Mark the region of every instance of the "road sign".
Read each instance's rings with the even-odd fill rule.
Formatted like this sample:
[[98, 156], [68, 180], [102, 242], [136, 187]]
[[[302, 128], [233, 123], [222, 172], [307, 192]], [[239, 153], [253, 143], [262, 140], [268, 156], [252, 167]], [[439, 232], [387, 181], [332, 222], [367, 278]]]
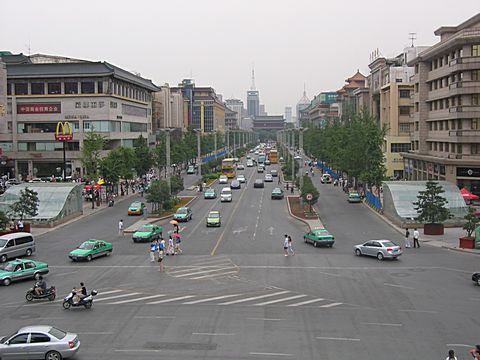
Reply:
[[305, 197], [307, 201], [311, 201], [313, 199], [313, 195], [311, 193], [307, 193]]

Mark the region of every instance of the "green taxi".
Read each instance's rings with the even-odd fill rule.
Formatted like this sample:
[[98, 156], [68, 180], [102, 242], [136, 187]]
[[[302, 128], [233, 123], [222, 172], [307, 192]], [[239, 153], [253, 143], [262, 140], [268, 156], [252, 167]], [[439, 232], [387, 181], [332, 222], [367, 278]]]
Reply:
[[284, 193], [282, 189], [277, 187], [278, 188], [274, 188], [271, 193], [271, 199], [283, 199], [284, 197]]
[[348, 193], [347, 197], [347, 201], [350, 203], [359, 203], [361, 202], [361, 198], [358, 192], [357, 192], [352, 191]]
[[144, 213], [145, 204], [142, 202], [137, 201], [132, 203], [131, 204], [128, 209], [128, 212], [127, 212], [129, 216], [132, 215], [143, 215]]
[[102, 256], [107, 256], [111, 254], [113, 250], [113, 246], [112, 244], [102, 240], [91, 239], [82, 243], [78, 248], [74, 250], [69, 253], [69, 258], [73, 261], [78, 261], [83, 260], [90, 261], [94, 258]]
[[332, 247], [334, 243], [334, 237], [325, 229], [315, 229], [305, 234], [304, 235], [304, 239], [305, 243], [310, 243], [315, 247], [321, 246], [328, 247]]
[[204, 195], [204, 199], [215, 199], [217, 196], [217, 194], [214, 188], [209, 188], [205, 190]]
[[173, 217], [175, 221], [183, 221], [188, 222], [186, 221], [192, 220], [192, 216], [193, 214], [192, 210], [188, 207], [179, 207]]
[[221, 225], [221, 217], [219, 211], [210, 211], [207, 217], [206, 222], [206, 226], [209, 227], [216, 226], [220, 227]]
[[31, 260], [19, 259], [18, 259], [4, 263], [0, 268], [0, 283], [6, 286], [10, 285], [14, 281], [29, 279], [38, 279], [40, 275], [44, 275], [49, 272], [48, 265], [45, 263], [40, 262]]
[[156, 225], [147, 223], [143, 225], [139, 228], [133, 233], [132, 238], [133, 242], [149, 242], [155, 239], [159, 239], [162, 235], [163, 229], [163, 227]]

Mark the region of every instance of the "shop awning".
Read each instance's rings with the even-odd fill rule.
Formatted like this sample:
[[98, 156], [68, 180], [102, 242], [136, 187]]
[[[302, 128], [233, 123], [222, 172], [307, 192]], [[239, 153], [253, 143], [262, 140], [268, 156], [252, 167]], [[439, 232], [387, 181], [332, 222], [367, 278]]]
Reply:
[[468, 189], [464, 188], [463, 187], [460, 191], [460, 192], [462, 196], [465, 200], [476, 200], [480, 198], [480, 197], [471, 193]]

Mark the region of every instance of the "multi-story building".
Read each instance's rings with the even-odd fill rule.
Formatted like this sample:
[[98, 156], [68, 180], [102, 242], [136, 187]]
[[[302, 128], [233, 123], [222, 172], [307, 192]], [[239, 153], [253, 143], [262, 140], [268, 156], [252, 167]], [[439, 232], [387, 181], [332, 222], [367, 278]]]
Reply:
[[242, 118], [243, 120], [245, 110], [244, 109], [244, 104], [242, 100], [234, 98], [226, 99], [225, 103], [228, 108], [236, 113], [236, 122], [238, 126], [238, 127], [243, 128], [242, 125]]
[[225, 109], [225, 129], [232, 130], [238, 129], [239, 127], [237, 121], [238, 117], [236, 112], [227, 107]]
[[411, 151], [403, 154], [405, 170], [408, 179], [417, 180], [433, 179], [446, 180], [467, 188], [472, 192], [480, 195], [480, 13], [457, 26], [444, 26], [435, 31], [435, 35], [440, 36], [440, 41], [421, 53], [407, 64], [414, 67], [414, 115], [412, 119]]
[[255, 87], [255, 76], [254, 69], [252, 69], [252, 82], [250, 90], [247, 91], [247, 116], [251, 118], [254, 118], [259, 115], [260, 111], [260, 103], [259, 92]]
[[177, 88], [171, 88], [167, 83], [163, 86], [160, 86], [160, 91], [153, 93], [152, 106], [152, 132], [156, 132], [157, 129], [168, 128], [173, 128], [184, 129], [184, 101], [182, 92]]
[[0, 133], [5, 133], [7, 129], [7, 123], [6, 119], [7, 111], [7, 77], [6, 64], [1, 61], [1, 54], [0, 57]]
[[355, 112], [358, 107], [356, 102], [357, 98], [354, 92], [358, 89], [366, 88], [366, 77], [358, 71], [351, 77], [345, 80], [347, 84], [344, 85], [341, 89], [337, 91], [338, 96], [339, 112], [339, 116], [341, 116], [345, 113], [349, 111]]
[[299, 124], [303, 123], [306, 118], [304, 110], [308, 108], [309, 107], [311, 102], [307, 96], [306, 90], [304, 86], [304, 88], [303, 95], [297, 103], [296, 106], [296, 121], [294, 122], [294, 126], [298, 128]]
[[268, 116], [257, 116], [257, 117], [253, 119], [253, 130], [279, 130], [284, 129], [285, 124], [285, 120], [283, 116], [284, 115], [270, 115]]
[[320, 126], [323, 127], [330, 119], [338, 117], [338, 104], [336, 103], [337, 97], [337, 92], [322, 92], [313, 98], [315, 99], [310, 102], [309, 106], [301, 111], [301, 119], [302, 117], [301, 125], [308, 127], [308, 124], [312, 124], [316, 126]]
[[73, 140], [66, 142], [67, 176], [82, 176], [84, 172], [81, 160], [81, 150], [85, 133], [93, 131], [100, 133], [108, 140], [106, 149], [111, 149], [121, 145], [126, 146], [133, 146], [134, 141], [141, 135], [146, 139], [151, 131], [152, 115], [152, 93], [159, 90], [152, 82], [106, 62], [68, 61], [53, 57], [49, 63], [47, 55], [41, 55], [42, 63], [33, 63], [29, 57], [22, 55], [2, 55], [2, 59], [7, 65], [7, 132], [0, 135], [0, 147], [8, 160], [0, 162], [0, 175], [8, 174], [26, 178], [61, 175], [63, 160], [63, 142], [54, 140], [58, 122], [70, 122], [73, 132]]
[[267, 112], [264, 104], [260, 104], [259, 107], [259, 111], [258, 115], [261, 116], [267, 116], [268, 114]]
[[286, 106], [284, 112], [285, 119], [287, 123], [291, 123], [292, 121], [292, 107], [290, 106]]

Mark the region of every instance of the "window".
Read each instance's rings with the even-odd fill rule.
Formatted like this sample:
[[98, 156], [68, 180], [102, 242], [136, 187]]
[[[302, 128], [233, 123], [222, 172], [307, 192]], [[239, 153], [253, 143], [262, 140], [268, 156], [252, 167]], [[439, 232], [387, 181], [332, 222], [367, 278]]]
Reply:
[[[25, 262], [25, 269], [31, 269], [35, 268], [35, 264], [32, 262]], [[18, 242], [17, 240], [17, 244], [18, 246]]]
[[410, 96], [410, 90], [400, 90], [400, 98], [409, 98]]
[[19, 334], [9, 341], [10, 346], [11, 345], [16, 344], [27, 344], [28, 334]]
[[399, 123], [399, 132], [406, 133], [410, 132], [410, 123]]
[[30, 236], [24, 236], [26, 237], [22, 237], [15, 239], [16, 245], [21, 245], [33, 242], [33, 238]]
[[391, 146], [391, 152], [393, 153], [408, 152], [410, 149], [410, 144], [408, 143], [392, 143]]
[[472, 45], [472, 56], [480, 56], [480, 45]]
[[433, 129], [433, 123], [431, 122], [427, 123], [429, 124], [429, 131], [432, 131]]
[[31, 333], [31, 336], [30, 343], [39, 343], [50, 342], [50, 337], [44, 334], [38, 333]]
[[48, 90], [48, 94], [60, 94], [61, 92], [61, 83], [49, 83], [47, 84]]
[[75, 108], [78, 108], [76, 109], [81, 108], [82, 105], [81, 102], [75, 102]]
[[95, 93], [95, 83], [93, 82], [81, 82], [81, 93], [84, 94], [91, 94]]
[[97, 86], [97, 92], [99, 93], [103, 93], [103, 83], [102, 81], [98, 81]]
[[462, 144], [458, 143], [460, 144], [457, 144], [457, 152], [458, 154], [462, 154], [463, 149], [462, 148]]
[[401, 106], [400, 105], [399, 110], [400, 115], [405, 115], [409, 116], [410, 114], [410, 107], [408, 106]]
[[480, 129], [479, 125], [480, 127], [480, 118], [474, 118], [476, 119], [471, 119], [471, 129], [475, 130], [479, 130]]
[[439, 143], [439, 151], [443, 152], [443, 143]]
[[25, 83], [16, 83], [15, 85], [14, 83], [15, 89], [15, 95], [28, 95], [28, 85]]
[[64, 87], [65, 85], [65, 94], [78, 94], [78, 82], [65, 82]]
[[34, 95], [43, 95], [45, 92], [45, 88], [44, 83], [31, 83], [31, 94]]
[[457, 120], [457, 128], [458, 130], [462, 130], [463, 128], [462, 120], [460, 119], [461, 120]]
[[445, 143], [445, 152], [449, 152], [449, 143]]
[[439, 126], [438, 130], [443, 131], [443, 121], [440, 121], [438, 124], [438, 128]]
[[474, 105], [479, 105], [480, 103], [479, 99], [479, 95], [477, 94], [473, 94], [471, 98], [471, 104]]
[[434, 142], [433, 145], [433, 149], [434, 151], [438, 151], [438, 146], [437, 142]]
[[117, 108], [117, 103], [112, 101], [110, 103], [110, 108]]
[[474, 155], [478, 154], [480, 149], [479, 144], [473, 143], [469, 146], [471, 146], [471, 154]]

